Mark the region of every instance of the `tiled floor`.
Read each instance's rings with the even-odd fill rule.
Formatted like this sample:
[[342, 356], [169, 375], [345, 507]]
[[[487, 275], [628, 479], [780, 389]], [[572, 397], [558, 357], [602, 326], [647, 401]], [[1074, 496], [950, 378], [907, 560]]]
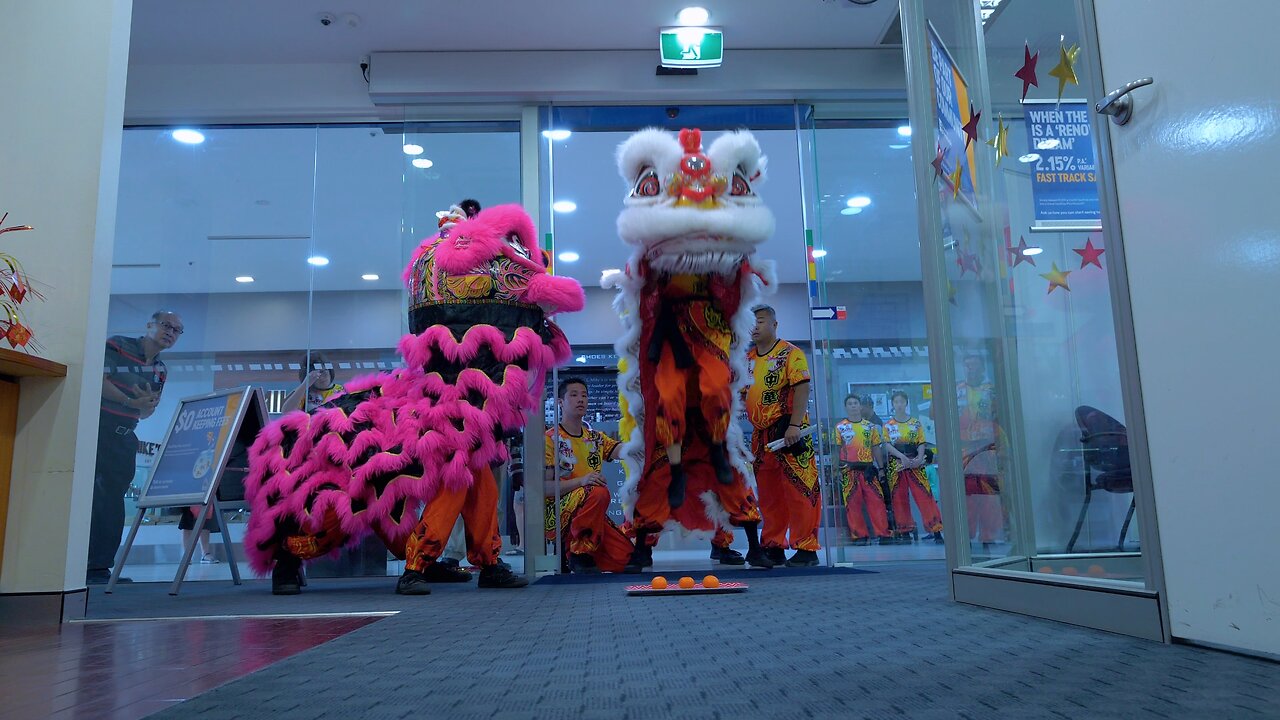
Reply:
[[8, 720], [47, 718], [138, 719], [376, 621], [377, 617], [193, 620], [147, 622], [73, 623], [54, 628], [0, 633], [0, 715]]

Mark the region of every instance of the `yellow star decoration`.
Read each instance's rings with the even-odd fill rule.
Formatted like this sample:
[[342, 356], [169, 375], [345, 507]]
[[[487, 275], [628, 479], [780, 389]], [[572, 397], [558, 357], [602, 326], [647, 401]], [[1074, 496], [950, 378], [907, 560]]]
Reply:
[[952, 174], [949, 177], [953, 190], [953, 198], [957, 197], [960, 191], [963, 166], [958, 160], [956, 167]]
[[1069, 48], [1060, 44], [1060, 61], [1048, 74], [1057, 78], [1059, 82], [1058, 95], [1058, 101], [1060, 102], [1066, 84], [1079, 85], [1075, 69], [1080, 49], [1079, 45], [1074, 45]]
[[1056, 287], [1060, 287], [1069, 292], [1070, 291], [1067, 280], [1067, 276], [1073, 271], [1065, 271], [1059, 270], [1056, 266], [1056, 262], [1053, 262], [1051, 272], [1039, 275], [1049, 281], [1049, 285], [1047, 294], [1051, 294]]
[[995, 149], [997, 166], [999, 166], [1001, 159], [1009, 155], [1008, 142], [1008, 127], [1004, 125], [1002, 115], [998, 116], [998, 123], [996, 135], [986, 143]]

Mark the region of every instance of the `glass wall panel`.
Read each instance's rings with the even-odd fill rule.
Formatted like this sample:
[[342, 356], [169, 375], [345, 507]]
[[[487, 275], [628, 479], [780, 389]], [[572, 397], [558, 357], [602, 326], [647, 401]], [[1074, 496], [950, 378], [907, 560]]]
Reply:
[[935, 398], [945, 398], [950, 436], [939, 439], [944, 479], [966, 537], [959, 547], [958, 564], [1143, 584], [1145, 579], [1136, 520], [1109, 275], [1112, 271], [1099, 213], [1096, 152], [1090, 129], [1091, 105], [1103, 92], [1090, 84], [1076, 2], [1065, 0], [1034, 3], [1004, 3], [982, 25], [977, 3], [923, 0], [916, 4], [913, 52], [929, 61], [912, 63], [912, 83], [931, 90], [916, 123], [916, 170], [930, 191], [920, 204], [926, 211], [925, 264], [937, 277], [930, 300], [938, 308], [948, 389], [935, 388]]

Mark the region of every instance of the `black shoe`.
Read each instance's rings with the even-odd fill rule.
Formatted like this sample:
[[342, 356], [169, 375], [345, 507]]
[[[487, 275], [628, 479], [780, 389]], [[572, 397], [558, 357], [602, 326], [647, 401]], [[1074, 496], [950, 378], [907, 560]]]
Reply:
[[908, 533], [904, 533], [895, 536], [895, 544], [904, 545], [909, 545], [913, 544], [912, 534]]
[[509, 568], [499, 564], [484, 566], [479, 573], [478, 588], [501, 588], [506, 589], [521, 588], [527, 586], [528, 582], [525, 578], [515, 575]]
[[757, 548], [748, 552], [745, 558], [746, 563], [755, 568], [770, 569], [776, 566], [769, 554], [768, 549], [762, 548]]
[[569, 555], [569, 560], [570, 572], [576, 574], [599, 574], [601, 572], [592, 556], [587, 554], [578, 554], [574, 553]]
[[623, 571], [628, 574], [636, 574], [653, 565], [652, 554], [652, 549], [645, 544], [637, 544]]
[[295, 557], [290, 556], [282, 558], [278, 558], [272, 572], [272, 595], [296, 595], [301, 593], [301, 584], [300, 575], [301, 561]]
[[815, 551], [807, 550], [797, 550], [785, 563], [787, 567], [813, 567], [819, 565], [819, 560]]
[[785, 564], [786, 560], [785, 551], [780, 547], [768, 547], [763, 549], [763, 553], [771, 562], [775, 566], [781, 566]]
[[669, 507], [674, 510], [682, 505], [685, 499], [686, 487], [686, 477], [682, 465], [678, 464], [670, 464], [670, 473], [671, 477], [668, 489], [668, 497]]
[[[86, 574], [86, 585], [104, 585], [109, 583], [111, 574], [111, 570], [89, 570]], [[123, 576], [117, 579], [117, 583], [132, 583], [133, 579]]]
[[718, 559], [720, 564], [725, 565], [740, 566], [745, 564], [746, 560], [742, 554], [731, 548], [721, 548]]
[[430, 564], [419, 573], [423, 578], [425, 582], [436, 583], [461, 583], [468, 582], [472, 579], [472, 575], [469, 571], [462, 569], [456, 560], [439, 560]]
[[427, 595], [431, 593], [428, 577], [425, 573], [412, 570], [406, 570], [398, 581], [395, 590], [396, 594], [405, 595]]
[[852, 546], [868, 546], [870, 543], [870, 538], [864, 538], [857, 538], [852, 541]]
[[945, 540], [941, 531], [939, 531], [926, 536], [926, 539], [931, 539], [936, 544], [945, 544]]
[[733, 472], [728, 457], [725, 445], [722, 443], [711, 445], [709, 455], [711, 464], [718, 482], [725, 485], [731, 485], [734, 481]]
[[711, 549], [709, 557], [713, 560], [719, 560], [721, 556], [721, 548], [713, 544], [711, 545]]

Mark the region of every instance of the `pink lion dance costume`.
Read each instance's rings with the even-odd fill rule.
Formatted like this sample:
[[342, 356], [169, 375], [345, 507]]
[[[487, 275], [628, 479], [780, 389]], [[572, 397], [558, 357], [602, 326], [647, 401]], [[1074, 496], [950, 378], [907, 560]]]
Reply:
[[498, 561], [501, 545], [496, 525], [497, 489], [490, 468], [508, 457], [503, 439], [523, 427], [526, 413], [534, 409], [547, 370], [570, 359], [570, 344], [548, 316], [559, 311], [580, 311], [585, 303], [582, 288], [573, 280], [549, 275], [532, 221], [518, 205], [506, 205], [483, 210], [467, 200], [437, 235], [419, 245], [404, 276], [410, 295], [409, 330], [398, 346], [405, 368], [352, 381], [346, 394], [309, 413], [292, 412], [266, 428], [252, 445], [245, 493], [252, 509], [244, 549], [255, 571], [272, 571], [274, 593], [298, 593], [301, 563], [376, 533], [407, 566], [396, 592], [427, 594], [422, 573], [438, 556], [460, 513], [464, 520], [469, 560], [481, 568], [480, 587], [513, 587], [525, 584]]
[[764, 161], [758, 143], [749, 132], [727, 132], [703, 151], [700, 130], [683, 129], [677, 136], [652, 128], [633, 135], [618, 148], [619, 171], [631, 189], [617, 223], [620, 238], [636, 248], [625, 271], [605, 274], [601, 285], [619, 289], [615, 307], [624, 324], [624, 334], [615, 346], [623, 365], [618, 386], [636, 426], [620, 453], [628, 474], [622, 501], [637, 542], [626, 571], [637, 572], [652, 563], [648, 536], [668, 528], [708, 535], [730, 525], [744, 528], [749, 542], [748, 564], [767, 568], [773, 566], [758, 544], [759, 509], [755, 498], [751, 456], [735, 420], [742, 411], [740, 393], [747, 383], [746, 348], [754, 318], [751, 308], [766, 288], [772, 288], [772, 264], [755, 262], [755, 248], [773, 233], [773, 216], [751, 187], [763, 179]]

